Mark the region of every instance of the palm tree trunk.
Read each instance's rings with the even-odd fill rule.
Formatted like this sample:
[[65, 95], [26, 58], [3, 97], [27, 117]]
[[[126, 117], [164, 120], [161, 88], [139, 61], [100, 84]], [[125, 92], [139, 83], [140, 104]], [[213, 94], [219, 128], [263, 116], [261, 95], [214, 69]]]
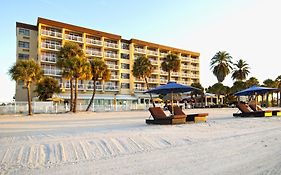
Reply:
[[73, 80], [71, 77], [70, 82], [70, 92], [71, 90], [70, 95], [70, 111], [73, 111], [73, 97], [74, 93], [73, 86]]
[[170, 82], [171, 76], [171, 72], [169, 70], [168, 72], [168, 82]]
[[77, 107], [77, 102], [78, 88], [78, 78], [75, 78], [75, 86], [74, 101], [73, 108], [73, 112], [76, 113]]
[[31, 100], [30, 85], [30, 83], [28, 83], [27, 86], [27, 90], [28, 104], [28, 115], [32, 115], [32, 111]]
[[90, 111], [89, 110], [93, 103], [94, 98], [96, 91], [96, 81], [93, 81], [94, 85], [93, 93], [91, 98], [90, 101], [90, 102], [86, 110], [86, 111]]
[[[152, 95], [153, 94], [149, 93], [151, 101], [152, 101], [153, 107], [155, 107], [155, 105], [154, 101], [152, 97]], [[148, 91], [149, 89], [149, 87], [147, 77], [145, 77], [145, 81], [147, 88]]]

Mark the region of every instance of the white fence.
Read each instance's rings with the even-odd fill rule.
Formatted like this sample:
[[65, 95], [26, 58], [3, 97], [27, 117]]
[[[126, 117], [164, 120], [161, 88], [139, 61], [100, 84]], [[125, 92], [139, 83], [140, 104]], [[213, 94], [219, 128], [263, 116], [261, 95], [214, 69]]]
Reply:
[[[32, 102], [32, 109], [33, 113], [64, 113], [70, 110], [68, 105], [54, 103], [52, 102]], [[146, 104], [129, 104], [127, 105], [93, 105], [90, 110], [96, 112], [124, 111], [139, 110], [146, 110], [152, 105]], [[28, 106], [27, 102], [14, 102], [16, 103], [12, 103], [5, 105], [0, 106], [0, 114], [27, 114], [28, 112]], [[77, 104], [77, 111], [85, 111], [87, 107], [87, 105]]]

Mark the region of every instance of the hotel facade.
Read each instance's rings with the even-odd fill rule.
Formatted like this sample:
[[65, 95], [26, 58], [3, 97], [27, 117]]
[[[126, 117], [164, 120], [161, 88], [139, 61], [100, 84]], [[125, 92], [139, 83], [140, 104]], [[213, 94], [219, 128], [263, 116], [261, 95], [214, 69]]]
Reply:
[[[56, 65], [57, 53], [66, 41], [71, 41], [77, 43], [83, 50], [88, 59], [97, 58], [104, 60], [111, 72], [111, 76], [110, 81], [104, 82], [97, 82], [97, 92], [94, 103], [101, 105], [113, 104], [113, 100], [117, 100], [117, 104], [146, 103], [149, 101], [149, 96], [143, 93], [146, 89], [144, 80], [135, 78], [132, 74], [134, 60], [140, 56], [146, 56], [151, 62], [154, 68], [152, 75], [148, 78], [148, 82], [151, 88], [167, 83], [168, 79], [168, 73], [161, 70], [161, 62], [163, 62], [166, 55], [172, 53], [177, 55], [181, 61], [180, 72], [171, 72], [171, 81], [175, 81], [179, 83], [188, 85], [200, 82], [199, 59], [199, 53], [171, 47], [140, 40], [136, 39], [127, 40], [118, 35], [108, 33], [51, 20], [42, 18], [38, 18], [37, 25], [33, 25], [17, 22], [16, 25], [16, 39], [17, 45], [16, 54], [17, 60], [33, 59], [39, 63], [44, 73], [44, 76], [49, 76], [57, 79], [60, 85], [61, 91], [57, 96], [66, 100], [70, 100], [70, 82], [62, 77], [62, 71]], [[82, 103], [87, 104], [91, 97], [93, 89], [93, 82], [89, 80], [80, 80], [78, 85], [79, 91], [78, 100]], [[15, 101], [26, 101], [26, 91], [23, 87], [23, 83], [19, 81], [16, 85]], [[31, 96], [36, 97], [35, 92]]]

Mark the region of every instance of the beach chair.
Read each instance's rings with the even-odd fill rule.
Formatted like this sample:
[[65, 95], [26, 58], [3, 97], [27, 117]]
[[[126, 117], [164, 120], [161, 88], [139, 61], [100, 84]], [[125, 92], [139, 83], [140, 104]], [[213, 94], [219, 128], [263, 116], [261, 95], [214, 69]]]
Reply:
[[[186, 117], [186, 122], [196, 122], [194, 123], [201, 122], [206, 122], [207, 120], [208, 113], [201, 113], [189, 114], [185, 114], [180, 107], [176, 105], [177, 106], [173, 106], [174, 110], [174, 114], [177, 115], [185, 115]], [[171, 114], [172, 112], [172, 106], [170, 105], [168, 105], [168, 109], [170, 112]]]
[[[180, 115], [166, 116], [166, 115], [163, 110], [159, 107], [150, 107], [149, 110], [150, 114], [151, 114], [150, 118], [148, 119], [146, 119], [146, 123], [149, 124], [178, 124], [182, 124], [186, 123], [186, 116], [184, 115]], [[151, 119], [151, 115], [153, 117], [153, 119]]]
[[272, 112], [270, 111], [250, 111], [248, 107], [248, 105], [241, 103], [236, 105], [236, 107], [242, 112], [240, 113], [234, 113], [233, 116], [236, 117], [268, 117], [272, 116]]
[[271, 111], [272, 112], [272, 116], [281, 116], [281, 111], [279, 110], [263, 110], [260, 105], [258, 105], [255, 103], [251, 103], [250, 105], [249, 103], [249, 107], [254, 111]]

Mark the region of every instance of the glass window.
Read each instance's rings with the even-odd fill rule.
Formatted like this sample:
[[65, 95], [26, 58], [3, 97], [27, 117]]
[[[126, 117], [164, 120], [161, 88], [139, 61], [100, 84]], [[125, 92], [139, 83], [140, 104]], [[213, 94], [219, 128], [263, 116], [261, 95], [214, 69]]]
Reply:
[[122, 43], [122, 49], [127, 50], [129, 50], [129, 44], [125, 43]]
[[30, 30], [28, 29], [20, 28], [19, 30], [19, 34], [27, 36], [30, 36]]
[[121, 78], [124, 79], [129, 79], [130, 75], [130, 74], [125, 73], [121, 73]]
[[18, 46], [22, 48], [29, 48], [29, 42], [27, 42], [19, 41]]
[[129, 59], [129, 54], [127, 54], [121, 53], [121, 58], [124, 59]]
[[130, 69], [130, 68], [129, 64], [121, 63], [121, 68], [124, 69]]
[[18, 54], [18, 59], [29, 59], [29, 54]]
[[130, 88], [130, 84], [128, 83], [121, 83], [121, 88], [124, 89], [129, 89]]

